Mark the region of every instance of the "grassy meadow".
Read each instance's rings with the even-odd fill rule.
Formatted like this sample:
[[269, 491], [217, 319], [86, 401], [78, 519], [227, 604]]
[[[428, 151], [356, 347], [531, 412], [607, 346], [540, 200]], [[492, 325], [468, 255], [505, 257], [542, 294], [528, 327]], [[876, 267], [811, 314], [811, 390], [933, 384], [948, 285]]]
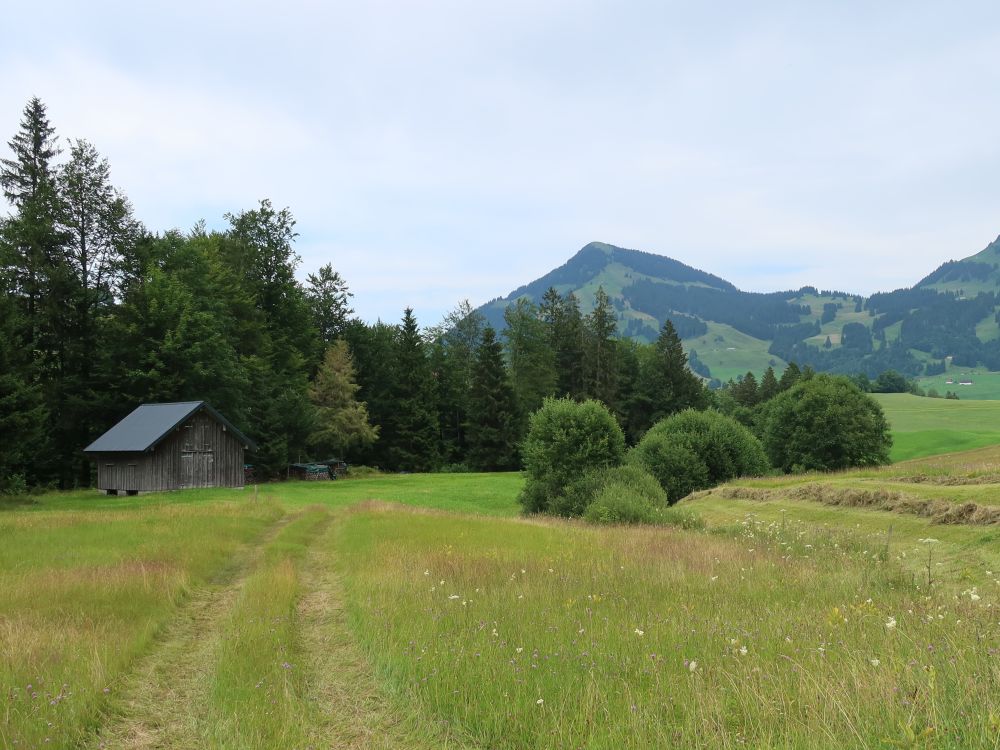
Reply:
[[[948, 390], [958, 394], [961, 400], [1000, 400], [1000, 372], [991, 372], [981, 368], [958, 368], [953, 366], [948, 368], [947, 373], [939, 375], [922, 377], [918, 379], [919, 385], [926, 390], [931, 388], [935, 389], [943, 396]], [[958, 380], [969, 380], [973, 384], [962, 386], [958, 385]], [[997, 325], [993, 318], [989, 318], [989, 323], [995, 329]], [[979, 335], [985, 341], [998, 335], [987, 336]]]
[[933, 399], [904, 394], [871, 394], [883, 408], [892, 428], [894, 443], [891, 454], [893, 460], [898, 461], [944, 453], [964, 451], [1000, 443], [1000, 401]]
[[596, 527], [579, 522], [519, 517], [516, 495], [523, 480], [516, 474], [407, 475], [322, 483], [284, 483], [241, 490], [205, 490], [111, 499], [92, 492], [53, 494], [0, 512], [0, 748], [84, 747], [681, 748], [1000, 747], [1000, 527], [989, 517], [955, 509], [1000, 509], [1000, 447], [900, 463], [883, 469], [741, 481], [683, 500], [680, 507], [700, 518], [704, 528]]

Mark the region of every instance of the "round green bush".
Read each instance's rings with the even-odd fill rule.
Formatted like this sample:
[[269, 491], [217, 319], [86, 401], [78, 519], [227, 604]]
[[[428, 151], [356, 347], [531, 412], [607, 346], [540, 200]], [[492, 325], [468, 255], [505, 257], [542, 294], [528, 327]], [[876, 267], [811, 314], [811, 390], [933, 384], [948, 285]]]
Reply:
[[622, 465], [599, 470], [592, 470], [566, 488], [564, 494], [553, 504], [553, 512], [561, 515], [572, 516], [584, 514], [586, 509], [598, 494], [610, 487], [630, 492], [645, 499], [650, 505], [665, 507], [668, 503], [667, 496], [657, 479], [637, 465]]
[[528, 432], [522, 447], [527, 484], [518, 498], [526, 512], [543, 512], [578, 515], [584, 508], [564, 499], [569, 487], [588, 473], [620, 464], [625, 452], [624, 434], [614, 417], [602, 403], [592, 400], [580, 403], [567, 399], [546, 399], [540, 409], [530, 416]]
[[620, 485], [608, 485], [600, 490], [585, 510], [584, 518], [593, 523], [613, 524], [642, 523], [652, 524], [659, 521], [657, 511], [662, 510], [662, 506], [655, 506], [641, 493]]
[[770, 400], [765, 406], [760, 422], [767, 452], [774, 466], [786, 472], [809, 470], [836, 470], [859, 466], [870, 466], [888, 463], [892, 441], [889, 426], [880, 405], [846, 377], [817, 374]]
[[687, 444], [664, 435], [648, 435], [627, 454], [627, 462], [643, 469], [655, 478], [666, 493], [668, 501], [671, 505], [696, 490], [710, 486], [708, 469], [704, 461]]
[[760, 442], [749, 429], [732, 418], [715, 411], [686, 410], [662, 420], [652, 427], [630, 454], [630, 462], [638, 463], [657, 478], [667, 492], [671, 502], [675, 502], [692, 491], [711, 486], [739, 476], [760, 476], [769, 469], [767, 456]]

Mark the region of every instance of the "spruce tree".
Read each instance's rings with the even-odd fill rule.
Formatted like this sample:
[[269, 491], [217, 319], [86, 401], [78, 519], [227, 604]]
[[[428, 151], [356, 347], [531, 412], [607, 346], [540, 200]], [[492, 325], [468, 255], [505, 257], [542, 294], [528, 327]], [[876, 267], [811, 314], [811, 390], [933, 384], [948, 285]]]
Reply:
[[350, 306], [350, 299], [353, 295], [348, 289], [347, 283], [329, 263], [320, 267], [316, 274], [307, 274], [307, 282], [305, 292], [312, 313], [314, 326], [318, 329], [321, 340], [327, 344], [331, 344], [342, 335], [345, 325], [355, 311]]
[[398, 470], [419, 471], [428, 471], [437, 467], [439, 461], [438, 448], [438, 431], [431, 369], [412, 308], [407, 307], [396, 338], [394, 363], [395, 381], [393, 412], [390, 418], [394, 425], [393, 433], [394, 442], [389, 448], [389, 459], [391, 467]]
[[[23, 323], [26, 327], [26, 340], [34, 350], [40, 349], [39, 340], [50, 326], [45, 316], [51, 316], [52, 293], [60, 303], [64, 300], [65, 252], [66, 236], [61, 226], [64, 213], [59, 194], [54, 159], [60, 154], [54, 127], [50, 126], [45, 105], [36, 97], [30, 100], [24, 110], [19, 130], [9, 143], [13, 158], [0, 159], [0, 186], [14, 213], [4, 224], [4, 236], [11, 249], [14, 291], [24, 307]], [[48, 310], [41, 309], [47, 299], [50, 305]]]
[[434, 341], [430, 356], [435, 377], [437, 409], [440, 433], [440, 457], [443, 462], [460, 464], [465, 461], [465, 453], [467, 448], [466, 433], [469, 420], [469, 395], [476, 352], [482, 337], [486, 321], [484, 316], [472, 307], [468, 300], [463, 300], [454, 309], [449, 311], [438, 325], [427, 331]]
[[764, 402], [768, 401], [780, 392], [780, 386], [775, 374], [772, 366], [769, 366], [765, 372], [759, 384], [759, 401]]
[[595, 295], [595, 308], [585, 319], [586, 343], [584, 366], [587, 396], [601, 401], [610, 408], [617, 401], [617, 342], [616, 337], [617, 325], [615, 313], [607, 294], [600, 286]]
[[652, 350], [651, 346], [638, 343], [632, 339], [624, 339], [619, 342], [618, 352], [617, 393], [616, 402], [612, 410], [621, 425], [629, 443], [634, 445], [648, 426], [646, 422], [649, 405], [641, 387], [642, 360], [648, 357]]
[[669, 318], [665, 323], [653, 347], [653, 355], [641, 363], [639, 388], [648, 409], [641, 432], [645, 431], [650, 426], [664, 417], [688, 408], [701, 409], [707, 404], [707, 394], [700, 380], [687, 366], [687, 359], [680, 338]]
[[749, 371], [739, 379], [732, 388], [732, 394], [737, 403], [747, 408], [751, 408], [758, 404], [760, 400], [759, 388], [757, 381], [752, 371]]
[[358, 320], [348, 322], [344, 332], [354, 358], [359, 388], [357, 399], [367, 404], [370, 423], [379, 430], [379, 439], [369, 448], [356, 450], [357, 461], [375, 466], [390, 467], [389, 449], [396, 441], [395, 403], [396, 381], [396, 369], [393, 365], [398, 327], [379, 321], [371, 325]]
[[504, 312], [506, 326], [504, 334], [511, 379], [523, 427], [528, 415], [540, 408], [544, 399], [555, 392], [557, 377], [554, 353], [551, 348], [544, 324], [538, 316], [538, 308], [527, 299], [522, 297], [514, 304], [507, 307]]
[[474, 416], [468, 427], [468, 464], [474, 468], [483, 471], [507, 470], [516, 468], [518, 435], [516, 401], [503, 360], [503, 351], [492, 327], [487, 327], [483, 333], [481, 345], [477, 348], [470, 398], [470, 410]]
[[19, 312], [6, 288], [0, 298], [0, 494], [20, 490], [19, 483], [32, 484], [49, 479], [38, 475], [37, 456], [44, 449], [46, 438], [45, 427], [48, 415], [41, 390], [34, 375], [30, 351], [21, 340], [18, 321]]
[[788, 390], [800, 380], [802, 374], [800, 369], [796, 363], [793, 361], [788, 363], [779, 381], [780, 392]]
[[558, 328], [555, 332], [555, 349], [557, 376], [557, 393], [564, 395], [576, 400], [581, 400], [586, 397], [584, 340], [586, 335], [578, 298], [570, 291], [563, 297], [562, 301]]

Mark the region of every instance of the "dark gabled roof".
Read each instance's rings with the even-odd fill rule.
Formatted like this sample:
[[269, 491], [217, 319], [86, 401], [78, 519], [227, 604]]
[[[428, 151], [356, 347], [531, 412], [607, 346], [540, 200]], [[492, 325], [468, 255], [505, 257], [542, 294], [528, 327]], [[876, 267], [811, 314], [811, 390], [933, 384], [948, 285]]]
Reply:
[[203, 401], [188, 402], [142, 404], [83, 450], [86, 453], [139, 452], [150, 451], [165, 438], [177, 427], [198, 411], [203, 409], [224, 425], [237, 438], [252, 450], [256, 450], [256, 445], [213, 408]]

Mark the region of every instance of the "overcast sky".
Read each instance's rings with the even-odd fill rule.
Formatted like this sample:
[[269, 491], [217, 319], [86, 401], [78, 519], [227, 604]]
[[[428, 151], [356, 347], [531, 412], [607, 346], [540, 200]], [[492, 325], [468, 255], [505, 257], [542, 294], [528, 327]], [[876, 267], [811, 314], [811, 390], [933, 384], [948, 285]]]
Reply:
[[1000, 232], [1000, 4], [982, 3], [853, 2], [611, 2], [520, 0], [497, 2], [172, 2], [7, 4], [2, 15], [8, 32], [0, 51], [0, 141], [10, 140], [28, 97], [39, 95], [61, 137], [86, 137], [110, 160], [113, 177], [150, 230], [189, 229], [200, 217], [220, 228], [224, 212], [252, 208], [261, 197], [290, 208], [298, 221], [302, 274], [330, 261], [347, 279], [362, 318], [396, 320], [406, 304], [428, 325], [465, 297], [477, 305], [549, 272], [593, 239], [670, 256], [755, 291], [815, 286], [865, 293], [911, 285], [942, 262], [976, 253]]

